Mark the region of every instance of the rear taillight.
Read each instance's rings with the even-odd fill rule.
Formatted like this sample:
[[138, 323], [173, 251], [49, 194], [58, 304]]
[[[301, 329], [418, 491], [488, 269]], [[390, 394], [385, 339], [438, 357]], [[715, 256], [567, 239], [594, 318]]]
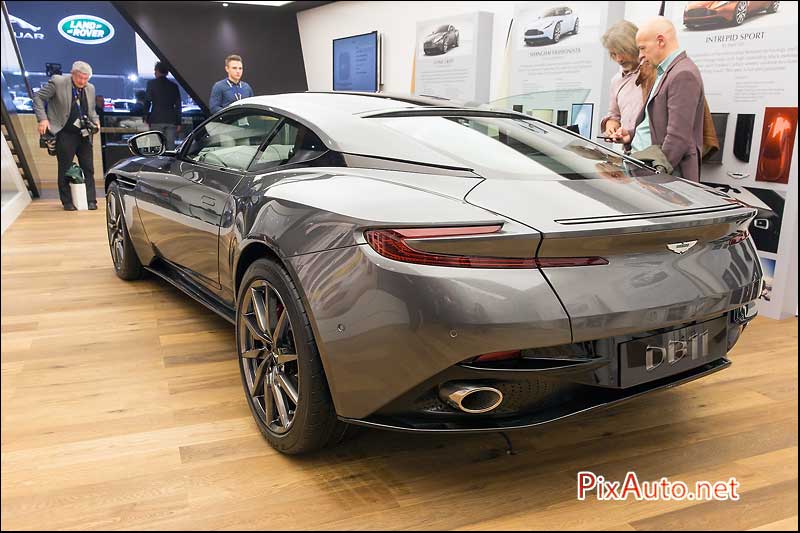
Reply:
[[485, 226], [430, 228], [378, 229], [365, 231], [365, 237], [372, 249], [382, 256], [397, 261], [423, 265], [471, 268], [520, 269], [546, 267], [584, 266], [609, 264], [606, 259], [599, 257], [578, 257], [536, 258], [502, 257], [444, 254], [415, 249], [408, 240], [439, 239], [450, 237], [457, 237], [487, 235], [499, 232], [503, 225]]
[[729, 241], [729, 245], [735, 245], [747, 240], [749, 236], [749, 232], [746, 230], [737, 230], [733, 235]]

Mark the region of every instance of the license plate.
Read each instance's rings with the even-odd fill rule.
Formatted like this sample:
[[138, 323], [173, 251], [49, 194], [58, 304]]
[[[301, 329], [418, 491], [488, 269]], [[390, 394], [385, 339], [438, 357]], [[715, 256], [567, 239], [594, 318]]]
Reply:
[[719, 318], [696, 325], [649, 337], [627, 341], [619, 344], [620, 364], [620, 386], [626, 388], [686, 371], [724, 356], [727, 350], [727, 315]]

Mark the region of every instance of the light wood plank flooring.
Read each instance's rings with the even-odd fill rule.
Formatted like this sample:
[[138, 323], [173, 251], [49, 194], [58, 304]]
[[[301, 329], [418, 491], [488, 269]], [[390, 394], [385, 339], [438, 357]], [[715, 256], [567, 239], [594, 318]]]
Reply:
[[[517, 453], [507, 456], [500, 436], [420, 436], [365, 430], [333, 450], [297, 459], [277, 454], [262, 441], [245, 404], [233, 347], [233, 328], [224, 321], [156, 278], [126, 284], [114, 275], [106, 243], [103, 202], [97, 212], [64, 213], [56, 200], [34, 201], [2, 238], [2, 529], [596, 529], [798, 529], [798, 380], [797, 321], [758, 318], [732, 353], [733, 368], [702, 380], [587, 417], [510, 435]], [[633, 469], [641, 480], [726, 480], [734, 475], [742, 485], [740, 502], [600, 502], [592, 495], [585, 501], [576, 500], [576, 472], [587, 469], [616, 481]]]

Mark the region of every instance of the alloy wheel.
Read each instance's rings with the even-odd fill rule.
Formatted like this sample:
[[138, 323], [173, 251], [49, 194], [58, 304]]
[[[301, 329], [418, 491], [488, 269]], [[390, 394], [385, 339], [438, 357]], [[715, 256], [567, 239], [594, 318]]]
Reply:
[[575, 22], [573, 32], [575, 34], [577, 34], [579, 30], [579, 19], [576, 19]]
[[299, 401], [299, 372], [297, 351], [291, 319], [278, 291], [266, 281], [257, 279], [251, 283], [244, 295], [239, 322], [239, 354], [242, 360], [248, 393], [259, 418], [272, 433], [283, 434], [291, 429]]
[[735, 20], [737, 25], [741, 25], [744, 21], [746, 17], [747, 11], [747, 2], [741, 0], [737, 5], [735, 15]]
[[120, 207], [117, 195], [112, 192], [108, 194], [106, 211], [107, 217], [107, 225], [109, 244], [113, 262], [118, 271], [123, 266], [124, 256], [124, 230], [122, 218], [122, 211]]
[[555, 42], [559, 42], [561, 34], [561, 26], [560, 22], [558, 23], [557, 23], [554, 29], [553, 40]]

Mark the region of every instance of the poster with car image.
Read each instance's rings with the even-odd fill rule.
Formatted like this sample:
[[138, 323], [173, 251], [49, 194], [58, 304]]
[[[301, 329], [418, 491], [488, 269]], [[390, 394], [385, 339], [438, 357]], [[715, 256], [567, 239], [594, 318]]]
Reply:
[[702, 180], [743, 185], [775, 186], [778, 190], [786, 190], [791, 176], [797, 176], [796, 162], [797, 84], [797, 26], [798, 6], [796, 2], [759, 1], [741, 2], [674, 2], [666, 2], [665, 14], [675, 25], [680, 46], [697, 65], [703, 78], [705, 92], [721, 147], [720, 152], [703, 159]]
[[[576, 125], [576, 118], [585, 121], [587, 115], [592, 122], [578, 127], [582, 132], [599, 131], [599, 118], [605, 114], [605, 109], [595, 110], [594, 114], [579, 105], [588, 102], [607, 102], [607, 82], [616, 70], [601, 43], [601, 37], [607, 28], [607, 21], [621, 17], [620, 7], [610, 2], [523, 2], [516, 4], [507, 50], [510, 55], [508, 86], [509, 96], [542, 93], [565, 95], [562, 100], [550, 98], [547, 102], [537, 103], [533, 97], [530, 104], [532, 109], [544, 107], [556, 110], [569, 110], [569, 125]], [[568, 93], [582, 90], [586, 92], [586, 102], [576, 102]]]
[[680, 46], [697, 65], [703, 78], [705, 94], [720, 145], [720, 151], [702, 159], [701, 182], [710, 183], [758, 209], [758, 213], [750, 226], [750, 233], [761, 257], [768, 257], [774, 272], [772, 297], [762, 305], [761, 313], [777, 319], [795, 313], [797, 298], [796, 258], [797, 254], [797, 140], [798, 59], [797, 52], [798, 6], [797, 2], [755, 1], [745, 2], [669, 1], [665, 3], [665, 14], [675, 25]]
[[417, 22], [414, 76], [412, 84], [414, 94], [440, 97], [468, 102], [477, 102], [484, 103], [489, 101], [493, 14], [486, 12], [475, 12], [466, 14], [457, 15]]

